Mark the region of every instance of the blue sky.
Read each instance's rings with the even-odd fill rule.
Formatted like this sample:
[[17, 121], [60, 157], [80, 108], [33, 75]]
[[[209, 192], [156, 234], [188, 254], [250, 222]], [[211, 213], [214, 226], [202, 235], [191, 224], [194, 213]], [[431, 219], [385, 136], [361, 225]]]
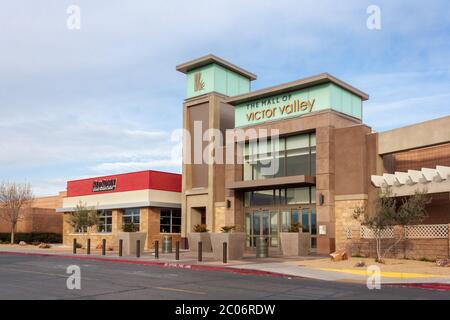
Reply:
[[[147, 169], [154, 169], [180, 172], [179, 163], [170, 160], [167, 147], [171, 132], [181, 126], [181, 109], [185, 91], [184, 75], [175, 71], [175, 65], [212, 52], [258, 75], [258, 80], [253, 83], [253, 90], [324, 72], [328, 72], [368, 93], [371, 99], [364, 104], [364, 122], [380, 131], [447, 115], [450, 109], [450, 1], [343, 1], [264, 1], [229, 0], [225, 1], [178, 1], [50, 0], [30, 1], [0, 1], [0, 180], [5, 180], [31, 183], [37, 195], [49, 195], [65, 188], [66, 180], [84, 177]], [[71, 31], [66, 28], [67, 8], [71, 3], [81, 7], [81, 30]], [[366, 26], [367, 8], [372, 3], [381, 8], [381, 30], [369, 30]]]

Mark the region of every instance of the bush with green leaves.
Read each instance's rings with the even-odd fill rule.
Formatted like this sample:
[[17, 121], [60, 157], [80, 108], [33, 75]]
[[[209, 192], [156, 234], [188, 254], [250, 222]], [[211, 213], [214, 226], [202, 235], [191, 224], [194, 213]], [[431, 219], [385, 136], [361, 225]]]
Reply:
[[139, 226], [131, 222], [127, 223], [125, 223], [122, 228], [123, 232], [138, 232], [139, 230]]
[[194, 232], [202, 233], [207, 232], [209, 231], [206, 224], [198, 224], [194, 226]]
[[292, 223], [290, 227], [289, 232], [293, 233], [297, 233], [301, 231], [299, 230], [302, 230], [302, 225], [299, 223]]
[[224, 233], [229, 233], [233, 232], [236, 228], [236, 226], [225, 226], [221, 227], [221, 232]]

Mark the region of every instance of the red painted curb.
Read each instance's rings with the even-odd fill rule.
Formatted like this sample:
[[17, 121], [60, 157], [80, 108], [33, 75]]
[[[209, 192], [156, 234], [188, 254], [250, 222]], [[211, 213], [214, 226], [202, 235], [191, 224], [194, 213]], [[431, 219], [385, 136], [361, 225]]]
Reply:
[[393, 285], [407, 287], [419, 288], [423, 289], [427, 289], [443, 291], [450, 291], [450, 284], [442, 283], [413, 283], [409, 284], [390, 284], [388, 285]]
[[296, 278], [302, 278], [300, 277], [281, 273], [251, 269], [247, 269], [227, 267], [214, 266], [178, 263], [174, 262], [144, 261], [121, 259], [106, 258], [82, 256], [70, 255], [61, 255], [57, 254], [37, 253], [15, 252], [0, 251], [0, 255], [36, 256], [66, 259], [70, 259], [90, 261], [98, 261], [129, 264], [151, 266], [167, 268], [189, 269], [194, 270], [219, 271], [223, 272], [264, 276], [272, 276]]

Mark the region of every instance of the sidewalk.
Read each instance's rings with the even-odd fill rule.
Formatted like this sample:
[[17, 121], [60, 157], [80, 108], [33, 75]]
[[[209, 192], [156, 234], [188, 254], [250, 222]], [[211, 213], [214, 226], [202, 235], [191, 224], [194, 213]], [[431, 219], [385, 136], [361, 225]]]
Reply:
[[101, 251], [95, 250], [89, 256], [79, 249], [77, 254], [73, 255], [71, 248], [60, 246], [55, 246], [50, 249], [41, 249], [31, 246], [26, 247], [6, 245], [0, 245], [0, 254], [36, 255], [75, 259], [115, 262], [174, 268], [185, 268], [199, 270], [210, 270], [250, 274], [277, 276], [308, 278], [326, 281], [348, 282], [365, 284], [369, 275], [366, 267], [358, 268], [354, 267], [355, 261], [363, 260], [367, 266], [374, 265], [380, 267], [381, 284], [439, 284], [450, 285], [450, 268], [437, 267], [430, 263], [418, 261], [400, 260], [387, 265], [374, 264], [373, 259], [352, 258], [346, 261], [332, 262], [328, 258], [315, 256], [301, 257], [289, 257], [277, 256], [261, 259], [255, 258], [254, 254], [247, 253], [242, 260], [232, 260], [225, 264], [221, 261], [214, 260], [211, 253], [203, 253], [202, 263], [197, 261], [197, 253], [184, 250], [180, 251], [180, 260], [175, 260], [175, 253], [169, 254], [160, 254], [157, 260], [151, 252], [145, 252], [140, 258], [132, 257], [119, 257], [117, 252], [106, 252], [105, 256], [101, 256]]

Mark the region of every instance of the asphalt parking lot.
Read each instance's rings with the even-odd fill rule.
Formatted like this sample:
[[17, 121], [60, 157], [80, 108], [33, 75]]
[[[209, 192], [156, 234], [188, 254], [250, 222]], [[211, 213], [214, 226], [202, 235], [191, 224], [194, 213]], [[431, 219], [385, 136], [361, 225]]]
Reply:
[[[215, 271], [205, 271], [148, 266], [111, 262], [80, 260], [57, 257], [45, 257], [2, 254], [0, 258], [0, 299], [143, 299], [172, 300], [249, 299], [268, 300], [287, 299], [291, 300], [322, 299], [450, 299], [450, 292], [394, 286], [384, 286], [379, 290], [369, 290], [365, 285], [322, 281], [317, 280], [240, 274]], [[78, 266], [81, 274], [80, 280], [81, 288], [70, 290], [67, 286], [68, 273], [67, 268], [72, 265]]]

